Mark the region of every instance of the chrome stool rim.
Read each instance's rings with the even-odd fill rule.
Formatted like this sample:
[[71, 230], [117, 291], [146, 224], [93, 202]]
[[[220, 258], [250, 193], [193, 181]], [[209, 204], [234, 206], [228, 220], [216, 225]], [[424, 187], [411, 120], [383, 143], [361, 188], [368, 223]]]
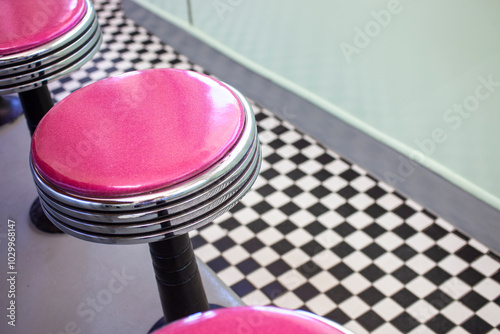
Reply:
[[11, 67], [0, 69], [0, 84], [4, 85], [21, 83], [26, 80], [25, 77], [36, 74], [39, 71], [44, 70], [44, 74], [48, 74], [54, 72], [59, 68], [54, 66], [63, 63], [60, 67], [72, 62], [81, 54], [85, 54], [99, 40], [99, 26], [96, 15], [94, 18], [91, 27], [86, 31], [74, 42], [65, 46], [65, 47], [48, 54], [45, 58], [33, 58], [30, 62], [26, 62], [18, 65], [11, 65]]
[[0, 86], [6, 87], [5, 89], [17, 87], [22, 88], [37, 81], [41, 81], [55, 78], [59, 75], [60, 76], [68, 66], [73, 70], [75, 65], [83, 58], [94, 51], [98, 45], [101, 38], [101, 33], [96, 24], [93, 30], [85, 44], [79, 49], [75, 50], [75, 52], [69, 54], [66, 58], [61, 57], [53, 62], [45, 66], [41, 66], [39, 62], [35, 61], [36, 66], [27, 70], [26, 72], [18, 73], [12, 76], [5, 78], [0, 78]]
[[250, 189], [258, 177], [261, 163], [261, 154], [259, 151], [259, 157], [257, 166], [254, 171], [251, 178], [246, 182], [245, 186], [219, 207], [213, 210], [205, 215], [194, 220], [181, 225], [169, 228], [156, 232], [142, 234], [120, 235], [92, 234], [69, 226], [59, 221], [54, 217], [50, 215], [42, 205], [44, 211], [54, 224], [64, 232], [72, 236], [86, 241], [105, 244], [133, 244], [150, 243], [160, 241], [185, 234], [197, 229], [209, 223], [218, 218], [235, 206]]
[[128, 223], [112, 223], [106, 222], [87, 221], [63, 214], [53, 207], [42, 198], [41, 199], [46, 210], [50, 215], [66, 225], [92, 233], [100, 233], [126, 235], [158, 231], [163, 229], [182, 225], [197, 218], [202, 216], [217, 207], [228, 198], [245, 186], [247, 181], [252, 178], [254, 172], [258, 165], [260, 157], [260, 150], [257, 150], [254, 155], [252, 163], [237, 180], [223, 190], [215, 194], [204, 202], [181, 211], [174, 214], [169, 214], [160, 209], [152, 219]]
[[159, 212], [167, 212], [171, 214], [177, 213], [186, 210], [204, 202], [229, 187], [240, 178], [247, 168], [254, 160], [257, 148], [256, 143], [258, 138], [254, 137], [252, 146], [242, 162], [221, 178], [219, 182], [215, 182], [206, 188], [201, 189], [190, 196], [189, 195], [180, 199], [151, 207], [130, 211], [95, 211], [85, 210], [73, 207], [60, 203], [46, 194], [38, 187], [38, 191], [41, 198], [53, 209], [60, 212], [62, 216], [67, 216], [76, 219], [101, 223], [112, 223], [121, 224], [142, 222], [157, 218]]

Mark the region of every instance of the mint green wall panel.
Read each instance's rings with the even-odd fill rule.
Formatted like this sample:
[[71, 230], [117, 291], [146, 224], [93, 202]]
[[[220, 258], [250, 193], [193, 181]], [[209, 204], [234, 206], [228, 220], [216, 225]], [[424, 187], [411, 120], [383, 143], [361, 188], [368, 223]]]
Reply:
[[356, 1], [324, 0], [191, 0], [194, 27], [186, 27], [190, 32], [232, 57], [398, 150], [405, 156], [413, 158], [473, 194], [500, 209], [500, 178], [497, 173], [500, 162], [500, 40], [500, 1], [443, 0], [439, 1], [423, 0]]
[[[500, 115], [500, 3], [462, 0], [426, 1], [372, 1], [363, 3], [331, 0], [300, 1], [296, 0], [225, 0], [215, 1], [193, 0], [193, 20], [196, 28], [244, 57], [250, 65], [258, 64], [284, 80], [305, 89], [307, 98], [321, 105], [331, 112], [425, 165], [491, 204], [500, 209], [500, 178], [496, 175], [500, 164], [499, 133]], [[465, 105], [473, 111], [454, 109], [455, 104]], [[475, 97], [477, 88], [483, 95], [481, 100]], [[485, 86], [483, 80], [492, 81]]]
[[150, 10], [156, 14], [160, 16], [177, 19], [177, 23], [181, 23], [189, 24], [189, 18], [187, 0], [133, 0], [133, 1]]

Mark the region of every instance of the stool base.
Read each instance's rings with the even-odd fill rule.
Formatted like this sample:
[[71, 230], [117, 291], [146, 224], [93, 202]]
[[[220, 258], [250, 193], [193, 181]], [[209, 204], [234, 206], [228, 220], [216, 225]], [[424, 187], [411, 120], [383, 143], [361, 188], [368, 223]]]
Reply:
[[23, 111], [19, 98], [15, 96], [0, 96], [0, 126], [1, 126], [14, 121], [16, 119], [21, 115]]
[[29, 214], [32, 224], [40, 231], [47, 233], [56, 234], [65, 233], [58, 228], [48, 219], [43, 211], [40, 203], [40, 199], [37, 197], [31, 206]]

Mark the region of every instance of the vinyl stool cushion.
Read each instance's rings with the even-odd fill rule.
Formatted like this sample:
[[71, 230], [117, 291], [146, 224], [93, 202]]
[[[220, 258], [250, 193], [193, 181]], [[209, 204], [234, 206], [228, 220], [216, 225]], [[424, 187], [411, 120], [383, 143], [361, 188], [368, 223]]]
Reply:
[[196, 314], [170, 324], [153, 333], [156, 334], [209, 334], [218, 333], [231, 334], [241, 333], [266, 334], [351, 334], [346, 330], [341, 329], [339, 325], [309, 313], [289, 310], [274, 307], [252, 306], [219, 309]]
[[76, 25], [83, 17], [87, 9], [85, 0], [68, 0], [64, 1], [48, 0], [16, 0], [14, 1], [2, 1], [0, 15], [0, 56], [3, 56], [31, 49], [49, 42], [61, 36]]
[[236, 143], [244, 127], [245, 115], [241, 101], [223, 84], [197, 72], [171, 69], [155, 69], [135, 72], [105, 79], [74, 92], [60, 102], [43, 118], [34, 134], [32, 142], [32, 161], [34, 166], [47, 181], [63, 190], [82, 196], [117, 197], [145, 193], [174, 185], [191, 178], [219, 161]]

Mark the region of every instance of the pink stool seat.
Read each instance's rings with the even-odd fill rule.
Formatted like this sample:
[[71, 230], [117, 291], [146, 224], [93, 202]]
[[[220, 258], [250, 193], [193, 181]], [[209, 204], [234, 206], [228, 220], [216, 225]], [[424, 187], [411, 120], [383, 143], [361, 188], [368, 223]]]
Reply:
[[22, 0], [16, 0], [14, 1], [2, 1], [0, 15], [0, 56], [4, 56], [28, 50], [49, 42], [61, 36], [76, 25], [83, 17], [87, 9], [85, 0], [67, 0], [63, 1], [51, 0], [44, 1]]
[[243, 106], [234, 93], [221, 83], [197, 72], [169, 69], [154, 69], [135, 72], [105, 79], [74, 92], [56, 105], [42, 120], [35, 131], [32, 141], [32, 162], [40, 174], [48, 181], [61, 189], [80, 196], [116, 197], [140, 194], [168, 187], [189, 179], [218, 162], [235, 144], [244, 128], [245, 116]]
[[271, 307], [258, 306], [254, 307], [246, 306], [248, 307], [241, 307], [221, 309], [199, 313], [177, 321], [153, 333], [156, 334], [194, 334], [235, 333], [272, 334], [344, 334], [351, 333], [346, 330], [341, 329], [339, 325], [324, 319], [305, 312], [300, 312]]

